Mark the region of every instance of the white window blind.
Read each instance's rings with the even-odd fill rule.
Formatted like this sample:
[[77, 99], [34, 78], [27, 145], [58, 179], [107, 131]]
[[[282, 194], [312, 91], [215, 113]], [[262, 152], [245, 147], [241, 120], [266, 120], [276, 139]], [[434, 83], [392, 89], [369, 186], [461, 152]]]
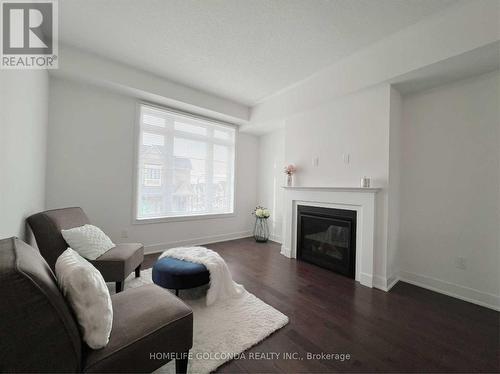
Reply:
[[187, 115], [146, 105], [140, 105], [140, 121], [138, 161], [138, 181], [136, 209], [136, 219], [143, 220], [162, 218], [234, 213], [234, 175], [235, 141], [236, 132], [234, 128]]

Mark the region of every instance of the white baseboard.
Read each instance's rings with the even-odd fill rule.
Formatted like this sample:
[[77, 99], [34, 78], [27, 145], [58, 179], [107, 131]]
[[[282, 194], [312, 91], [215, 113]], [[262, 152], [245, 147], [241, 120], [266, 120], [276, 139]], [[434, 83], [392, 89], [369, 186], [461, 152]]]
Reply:
[[399, 279], [397, 276], [393, 276], [389, 278], [388, 277], [386, 291], [390, 291], [390, 289], [391, 289], [398, 283]]
[[399, 280], [424, 288], [469, 302], [499, 311], [500, 311], [500, 296], [484, 292], [474, 289], [427, 276], [401, 271], [399, 274]]
[[372, 288], [372, 287], [376, 287], [373, 280], [373, 275], [361, 272], [359, 274], [359, 282], [363, 285]]
[[160, 243], [146, 246], [144, 250], [145, 254], [158, 253], [170, 248], [182, 246], [189, 246], [204, 245], [212, 243], [232, 240], [239, 239], [252, 236], [252, 231], [244, 231], [240, 232], [237, 232], [226, 234], [217, 235], [194, 238], [184, 240]]
[[280, 235], [271, 234], [270, 236], [270, 240], [274, 242], [278, 242], [276, 243], [282, 244], [281, 237]]
[[374, 275], [373, 278], [373, 287], [384, 291], [387, 291], [386, 280], [385, 278], [377, 275]]
[[387, 292], [399, 281], [398, 277], [394, 276], [394, 275], [388, 278], [387, 278], [380, 276], [374, 275], [373, 280], [373, 287]]
[[282, 244], [280, 254], [281, 254], [288, 258], [291, 258], [291, 251], [290, 249], [285, 247]]

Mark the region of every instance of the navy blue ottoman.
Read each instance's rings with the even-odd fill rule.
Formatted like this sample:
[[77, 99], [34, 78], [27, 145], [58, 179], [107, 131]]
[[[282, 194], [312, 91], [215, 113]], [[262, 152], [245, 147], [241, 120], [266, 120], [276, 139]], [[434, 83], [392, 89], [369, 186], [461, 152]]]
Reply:
[[178, 297], [179, 289], [187, 289], [201, 286], [209, 283], [210, 279], [209, 272], [204, 265], [168, 257], [163, 257], [154, 264], [152, 272], [152, 279], [154, 283], [164, 288], [171, 289], [176, 289], [175, 293]]

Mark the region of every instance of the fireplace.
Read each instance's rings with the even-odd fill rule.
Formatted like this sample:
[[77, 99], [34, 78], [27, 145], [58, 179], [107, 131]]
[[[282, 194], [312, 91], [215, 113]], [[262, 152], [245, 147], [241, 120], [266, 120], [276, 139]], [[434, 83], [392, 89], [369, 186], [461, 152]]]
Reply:
[[304, 261], [323, 267], [352, 278], [355, 278], [356, 241], [356, 211], [302, 205], [298, 205], [297, 210], [297, 259]]

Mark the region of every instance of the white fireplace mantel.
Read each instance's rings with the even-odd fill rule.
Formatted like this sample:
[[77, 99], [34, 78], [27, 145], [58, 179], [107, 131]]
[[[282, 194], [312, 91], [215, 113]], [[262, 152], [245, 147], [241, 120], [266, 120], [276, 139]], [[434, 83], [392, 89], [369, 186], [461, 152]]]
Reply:
[[381, 188], [374, 188], [352, 187], [321, 187], [301, 186], [282, 186], [285, 190], [308, 191], [306, 190], [315, 191], [336, 191], [341, 192], [343, 191], [352, 192], [375, 193], [381, 190]]
[[342, 187], [299, 187], [284, 187], [284, 211], [282, 235], [283, 240], [281, 254], [290, 258], [296, 258], [297, 250], [297, 207], [301, 205], [325, 207], [340, 209], [354, 210], [357, 214], [356, 235], [356, 264], [355, 279], [365, 286], [373, 287], [374, 242], [375, 222], [375, 197], [380, 188]]

